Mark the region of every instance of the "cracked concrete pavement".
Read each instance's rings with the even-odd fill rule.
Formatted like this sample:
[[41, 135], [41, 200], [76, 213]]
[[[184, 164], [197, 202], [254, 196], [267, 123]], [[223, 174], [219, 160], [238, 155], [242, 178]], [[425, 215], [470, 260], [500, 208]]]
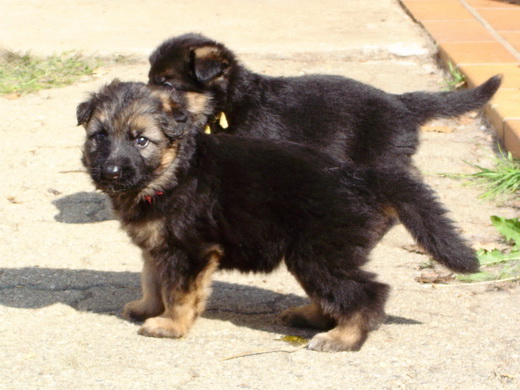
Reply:
[[[139, 297], [140, 254], [112, 218], [102, 195], [95, 193], [79, 162], [83, 131], [75, 126], [75, 107], [92, 91], [115, 77], [125, 80], [146, 80], [148, 54], [166, 37], [195, 30], [227, 43], [252, 70], [273, 75], [294, 75], [319, 72], [345, 75], [395, 93], [441, 89], [443, 76], [434, 59], [435, 48], [421, 29], [411, 21], [395, 0], [324, 0], [318, 3], [289, 0], [210, 0], [173, 2], [130, 0], [123, 3], [88, 1], [1, 1], [0, 48], [46, 54], [78, 49], [87, 54], [132, 54], [137, 58], [136, 63], [101, 67], [96, 74], [68, 87], [43, 91], [11, 100], [0, 98], [0, 132], [4, 146], [0, 159], [3, 168], [0, 194], [0, 387], [4, 389], [38, 388], [183, 389], [515, 389], [520, 384], [519, 290], [516, 286], [464, 285], [456, 283], [435, 288], [414, 281], [427, 257], [411, 249], [412, 240], [400, 225], [395, 227], [375, 250], [369, 267], [393, 288], [386, 323], [371, 335], [361, 352], [328, 354], [296, 349], [278, 339], [284, 335], [311, 337], [314, 331], [283, 327], [276, 317], [282, 309], [305, 302], [304, 292], [283, 268], [270, 275], [217, 274], [207, 310], [187, 338], [176, 340], [147, 338], [135, 334], [139, 325], [122, 320], [119, 313], [125, 302]], [[518, 216], [518, 208], [478, 200], [479, 189], [436, 174], [441, 172], [468, 173], [472, 169], [463, 161], [486, 164], [496, 142], [484, 119], [471, 117], [440, 122], [453, 132], [424, 132], [416, 163], [447, 206], [464, 234], [475, 247], [498, 245], [500, 240], [489, 222], [489, 215]], [[246, 353], [252, 353], [229, 360], [223, 359]]]

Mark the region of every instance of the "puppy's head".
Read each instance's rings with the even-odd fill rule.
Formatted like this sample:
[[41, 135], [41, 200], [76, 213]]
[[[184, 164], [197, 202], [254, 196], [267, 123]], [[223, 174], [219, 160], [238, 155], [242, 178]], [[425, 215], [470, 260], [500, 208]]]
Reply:
[[86, 140], [84, 146], [82, 160], [97, 188], [110, 195], [128, 194], [140, 198], [165, 189], [174, 177], [174, 167], [182, 140], [204, 127], [206, 117], [205, 110], [210, 110], [207, 99], [204, 95], [192, 93], [180, 97], [173, 91], [157, 88], [153, 89], [142, 83], [131, 83], [114, 80], [77, 107], [77, 115], [78, 125], [83, 125], [86, 131]]
[[151, 66], [149, 73], [149, 83], [155, 85], [161, 85], [182, 91], [208, 91], [217, 94], [226, 93], [228, 87], [230, 75], [236, 62], [235, 55], [223, 45], [198, 34], [186, 34], [164, 41], [151, 55], [149, 59]]

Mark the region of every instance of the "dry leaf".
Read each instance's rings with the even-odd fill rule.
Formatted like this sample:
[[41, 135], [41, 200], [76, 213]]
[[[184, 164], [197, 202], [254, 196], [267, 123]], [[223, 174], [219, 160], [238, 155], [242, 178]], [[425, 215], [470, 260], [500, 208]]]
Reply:
[[7, 199], [10, 203], [15, 204], [21, 204], [22, 202], [18, 200], [17, 200], [15, 196], [8, 196]]
[[454, 280], [455, 277], [454, 277], [453, 273], [442, 273], [442, 274], [435, 272], [426, 272], [428, 273], [423, 273], [418, 277], [415, 280], [421, 283], [430, 283], [434, 284], [437, 283], [445, 283], [449, 281]]
[[426, 254], [426, 253], [423, 248], [416, 244], [404, 244], [406, 245], [402, 245], [401, 248], [407, 251], [407, 252], [421, 254]]
[[3, 96], [5, 99], [10, 100], [15, 100], [21, 97], [20, 96], [20, 95], [16, 93], [9, 93], [11, 94], [7, 94]]

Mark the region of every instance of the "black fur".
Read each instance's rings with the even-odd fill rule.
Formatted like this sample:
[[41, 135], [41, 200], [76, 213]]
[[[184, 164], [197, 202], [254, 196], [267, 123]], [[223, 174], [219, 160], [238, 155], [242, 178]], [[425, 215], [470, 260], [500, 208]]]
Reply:
[[[168, 318], [175, 330], [179, 320], [169, 308], [179, 304], [198, 281], [198, 275], [209, 267], [209, 251], [218, 251], [218, 266], [222, 269], [235, 269], [245, 272], [271, 272], [283, 261], [313, 301], [325, 322], [330, 320], [337, 326], [329, 332], [317, 335], [310, 343], [310, 348], [320, 350], [354, 350], [359, 348], [366, 338], [369, 326], [382, 317], [389, 287], [375, 280], [375, 275], [362, 270], [371, 250], [386, 232], [394, 211], [419, 243], [438, 261], [458, 272], [472, 272], [478, 270], [478, 261], [454, 229], [443, 208], [429, 188], [410, 175], [387, 168], [360, 168], [338, 162], [310, 148], [289, 142], [248, 139], [226, 135], [205, 135], [201, 123], [194, 123], [191, 115], [181, 124], [158, 108], [168, 98], [171, 106], [182, 108], [183, 101], [174, 92], [158, 94], [137, 83], [115, 83], [96, 94], [78, 110], [78, 121], [84, 123], [88, 134], [93, 134], [92, 127], [102, 126], [107, 135], [99, 139], [88, 136], [84, 150], [84, 161], [97, 187], [107, 192], [123, 226], [151, 260], [159, 284], [163, 306], [143, 326], [143, 335], [178, 337], [183, 332], [162, 329], [155, 318]], [[150, 120], [151, 133], [155, 134], [157, 126], [165, 126], [162, 139], [154, 139], [154, 156], [175, 149], [175, 157], [164, 170], [154, 157], [150, 159], [127, 134], [133, 131], [130, 118], [136, 119], [135, 110]], [[93, 172], [102, 172], [114, 159], [120, 162], [121, 177], [110, 177], [122, 191], [113, 191]], [[85, 106], [96, 114], [99, 102], [107, 105], [101, 115], [85, 118]], [[134, 110], [120, 106], [120, 96], [132, 96]], [[173, 137], [168, 129], [182, 125], [183, 133]], [[142, 196], [152, 187], [157, 195], [151, 200]], [[155, 226], [151, 234], [143, 234], [149, 225]], [[133, 173], [130, 179], [124, 174], [128, 169]], [[152, 316], [143, 314], [130, 316], [136, 318]], [[290, 318], [289, 323], [297, 323], [298, 318]]]
[[253, 73], [240, 64], [233, 53], [222, 44], [198, 34], [187, 34], [164, 41], [150, 57], [149, 83], [165, 85], [181, 91], [209, 92], [215, 101], [214, 116], [224, 111], [230, 125], [229, 129], [221, 129], [215, 122], [212, 131], [259, 138], [283, 139], [305, 144], [328, 154], [339, 160], [353, 162], [358, 165], [375, 166], [409, 165], [419, 143], [418, 128], [432, 118], [457, 116], [469, 111], [481, 108], [495, 93], [501, 82], [501, 76], [495, 76], [479, 87], [471, 90], [438, 93], [416, 92], [399, 95], [390, 94], [357, 81], [340, 76], [314, 75], [295, 77], [271, 77]]

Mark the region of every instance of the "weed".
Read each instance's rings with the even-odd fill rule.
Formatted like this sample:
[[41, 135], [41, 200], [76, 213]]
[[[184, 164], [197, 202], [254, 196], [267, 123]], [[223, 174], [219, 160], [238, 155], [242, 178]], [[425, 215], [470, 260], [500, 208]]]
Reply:
[[465, 77], [463, 73], [458, 70], [451, 62], [448, 62], [448, 66], [449, 76], [450, 77], [445, 80], [445, 87], [446, 89], [451, 91], [463, 87], [466, 83]]
[[490, 168], [486, 168], [478, 165], [468, 164], [477, 169], [477, 172], [467, 175], [459, 175], [457, 176], [467, 178], [475, 182], [488, 188], [488, 190], [480, 195], [481, 198], [495, 198], [500, 195], [512, 195], [520, 190], [520, 161], [514, 159], [509, 151], [506, 156], [500, 149], [500, 156], [494, 159], [494, 167]]
[[491, 221], [494, 226], [507, 242], [511, 244], [511, 248], [506, 251], [501, 251], [497, 249], [491, 250], [480, 249], [476, 253], [481, 265], [481, 271], [477, 273], [469, 275], [462, 275], [457, 277], [459, 280], [467, 282], [474, 282], [509, 279], [520, 279], [520, 221], [518, 218], [514, 219], [507, 219], [502, 217], [492, 216]]

